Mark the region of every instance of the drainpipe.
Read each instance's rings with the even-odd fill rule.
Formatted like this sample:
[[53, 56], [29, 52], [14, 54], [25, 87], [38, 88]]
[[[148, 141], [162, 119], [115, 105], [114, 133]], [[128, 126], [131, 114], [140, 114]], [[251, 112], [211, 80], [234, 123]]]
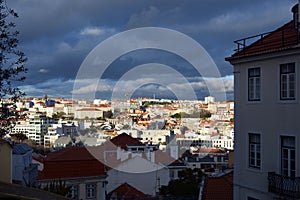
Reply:
[[300, 22], [299, 24], [300, 16], [300, 0], [298, 0], [298, 14], [297, 12], [298, 18], [297, 24], [298, 32], [298, 44], [300, 44]]

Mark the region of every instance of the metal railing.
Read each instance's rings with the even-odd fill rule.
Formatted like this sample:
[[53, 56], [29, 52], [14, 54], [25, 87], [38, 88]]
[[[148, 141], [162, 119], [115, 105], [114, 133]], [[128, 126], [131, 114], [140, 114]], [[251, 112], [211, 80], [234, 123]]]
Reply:
[[300, 177], [289, 177], [277, 174], [274, 172], [269, 172], [268, 175], [268, 186], [269, 192], [276, 194], [282, 197], [299, 198], [300, 198]]
[[[244, 38], [234, 41], [234, 42], [237, 46], [237, 48], [233, 51], [238, 52], [240, 52], [254, 43], [256, 43], [255, 45], [256, 47], [254, 51], [261, 50], [265, 50], [269, 48], [274, 46], [283, 48], [292, 44], [297, 44], [299, 40], [299, 35], [297, 34], [297, 30], [296, 30], [292, 28], [288, 28], [286, 29], [282, 29], [279, 33], [278, 29], [277, 31], [268, 32], [248, 37]], [[266, 35], [267, 36], [274, 33], [276, 32], [277, 35], [272, 40], [270, 39], [266, 39]]]

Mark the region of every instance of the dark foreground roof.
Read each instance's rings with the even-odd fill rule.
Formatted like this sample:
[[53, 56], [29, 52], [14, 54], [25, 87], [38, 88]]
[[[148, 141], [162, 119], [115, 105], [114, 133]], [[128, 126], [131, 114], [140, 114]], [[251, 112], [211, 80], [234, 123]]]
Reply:
[[231, 172], [222, 176], [216, 177], [206, 177], [203, 192], [203, 200], [232, 200], [233, 198], [233, 172]]
[[142, 192], [138, 190], [132, 186], [125, 182], [109, 193], [108, 192], [107, 199], [109, 199], [112, 197], [116, 197], [124, 200], [141, 199], [149, 199], [150, 197]]

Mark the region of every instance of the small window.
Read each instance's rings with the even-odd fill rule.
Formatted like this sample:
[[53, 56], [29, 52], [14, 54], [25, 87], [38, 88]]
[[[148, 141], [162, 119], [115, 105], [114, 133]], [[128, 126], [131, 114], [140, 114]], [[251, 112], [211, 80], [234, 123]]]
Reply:
[[258, 134], [249, 133], [249, 167], [258, 168], [260, 168], [261, 164], [261, 148], [260, 143], [261, 145], [260, 139], [260, 135]]
[[280, 67], [280, 99], [283, 100], [295, 100], [296, 78], [295, 73], [295, 63], [290, 63], [288, 64], [281, 64]]
[[86, 184], [86, 197], [87, 199], [96, 198], [96, 184]]
[[260, 69], [259, 67], [257, 68], [252, 68], [248, 69], [248, 100], [251, 101], [259, 101], [261, 98], [261, 76]]

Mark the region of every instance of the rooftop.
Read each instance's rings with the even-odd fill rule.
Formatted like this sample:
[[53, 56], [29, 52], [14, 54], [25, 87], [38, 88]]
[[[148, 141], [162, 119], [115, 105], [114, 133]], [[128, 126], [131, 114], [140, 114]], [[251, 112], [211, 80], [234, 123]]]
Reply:
[[144, 199], [148, 197], [147, 195], [125, 182], [109, 193], [108, 194], [108, 199], [110, 199], [112, 197], [121, 198], [125, 200], [138, 199]]
[[129, 135], [125, 133], [123, 133], [111, 139], [110, 142], [111, 142], [116, 146], [120, 147], [125, 150], [129, 150], [127, 148], [127, 145], [141, 145], [142, 147], [143, 143]]
[[54, 152], [48, 154], [43, 161], [44, 163], [44, 169], [39, 175], [39, 179], [49, 179], [62, 178], [69, 179], [67, 178], [98, 177], [102, 177], [106, 176], [104, 168], [104, 164], [102, 163], [90, 153], [88, 149], [84, 147], [78, 147], [70, 147]]
[[[300, 48], [299, 41], [300, 41], [298, 27], [295, 26], [296, 22], [295, 23], [296, 18], [294, 17], [294, 19], [275, 30], [270, 32], [260, 34], [244, 38], [234, 41], [237, 46], [234, 54], [226, 58], [227, 61], [232, 61], [232, 60], [248, 56], [260, 55], [263, 54], [292, 49], [296, 48]], [[292, 8], [293, 16], [298, 15], [298, 3]]]
[[233, 198], [233, 173], [231, 170], [231, 172], [222, 176], [216, 177], [206, 177], [203, 192], [203, 200], [232, 200]]

